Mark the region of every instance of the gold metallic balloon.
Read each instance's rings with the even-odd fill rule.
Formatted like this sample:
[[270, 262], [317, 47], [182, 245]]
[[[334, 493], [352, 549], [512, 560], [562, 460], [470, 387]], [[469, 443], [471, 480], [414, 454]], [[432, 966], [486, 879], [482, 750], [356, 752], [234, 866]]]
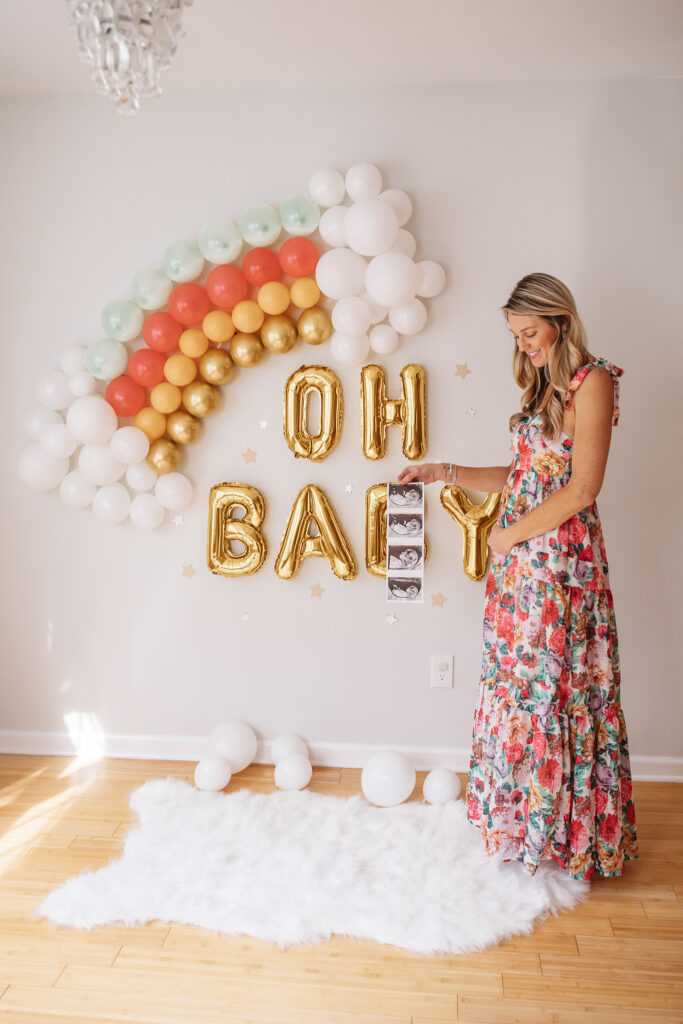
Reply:
[[403, 452], [406, 458], [414, 460], [424, 457], [426, 449], [425, 399], [425, 369], [417, 364], [409, 364], [401, 370], [401, 397], [396, 400], [387, 400], [385, 375], [382, 368], [374, 364], [363, 367], [361, 371], [361, 438], [363, 454], [368, 458], [374, 460], [383, 458], [386, 451], [387, 426], [400, 425], [403, 435]]
[[[299, 492], [284, 532], [275, 565], [275, 572], [281, 579], [288, 580], [296, 574], [303, 559], [310, 556], [318, 556], [328, 559], [335, 575], [344, 580], [353, 580], [357, 573], [355, 564], [347, 542], [324, 492], [315, 485], [308, 485]], [[317, 535], [311, 536], [310, 529], [313, 524], [317, 529]]]
[[285, 315], [274, 315], [266, 317], [261, 329], [260, 334], [263, 345], [270, 351], [277, 354], [287, 353], [296, 343], [298, 338], [296, 325], [292, 319]]
[[[380, 577], [386, 577], [387, 553], [386, 515], [388, 485], [384, 483], [375, 485], [367, 490], [366, 495], [365, 524], [365, 558], [367, 571], [372, 575]], [[423, 556], [425, 563], [428, 555], [428, 539], [424, 537], [423, 544], [424, 552]]]
[[251, 367], [260, 362], [264, 352], [264, 348], [262, 343], [258, 337], [252, 334], [238, 333], [233, 336], [230, 342], [230, 355], [234, 362], [240, 366], [245, 367]]
[[[302, 366], [290, 375], [285, 386], [284, 405], [284, 435], [290, 450], [298, 457], [308, 458], [312, 461], [321, 461], [334, 449], [340, 437], [343, 417], [343, 400], [341, 383], [333, 371], [323, 366]], [[315, 390], [320, 399], [320, 429], [318, 434], [312, 436], [307, 427], [308, 404], [309, 396]]]
[[177, 446], [173, 441], [166, 438], [160, 438], [151, 442], [149, 450], [146, 458], [147, 463], [159, 474], [166, 474], [176, 470], [180, 461], [180, 452]]
[[171, 439], [176, 443], [182, 445], [187, 445], [192, 443], [197, 440], [200, 435], [201, 427], [199, 420], [189, 413], [183, 410], [178, 410], [167, 417], [166, 431]]
[[182, 403], [188, 413], [196, 417], [203, 418], [212, 414], [218, 405], [219, 397], [219, 392], [212, 384], [202, 381], [194, 381], [185, 387], [182, 392]]
[[[267, 550], [266, 543], [260, 528], [265, 517], [266, 508], [263, 496], [255, 487], [241, 483], [224, 483], [211, 488], [209, 504], [207, 563], [211, 572], [229, 577], [245, 576], [257, 572], [265, 560]], [[232, 512], [237, 507], [243, 508], [246, 512], [242, 519], [232, 519]], [[244, 551], [236, 553], [231, 545], [243, 545]]]
[[479, 580], [485, 575], [488, 553], [488, 537], [491, 529], [497, 520], [500, 492], [490, 492], [481, 504], [473, 504], [463, 490], [455, 485], [442, 489], [440, 496], [441, 504], [446, 510], [459, 524], [463, 531], [463, 566], [466, 574], [473, 580]]
[[318, 345], [328, 340], [332, 333], [332, 322], [326, 311], [320, 307], [314, 306], [301, 313], [297, 322], [298, 333], [305, 343], [312, 345]]
[[199, 373], [203, 379], [213, 385], [220, 386], [230, 381], [234, 374], [234, 364], [230, 356], [226, 351], [219, 349], [210, 349], [201, 358], [199, 364]]

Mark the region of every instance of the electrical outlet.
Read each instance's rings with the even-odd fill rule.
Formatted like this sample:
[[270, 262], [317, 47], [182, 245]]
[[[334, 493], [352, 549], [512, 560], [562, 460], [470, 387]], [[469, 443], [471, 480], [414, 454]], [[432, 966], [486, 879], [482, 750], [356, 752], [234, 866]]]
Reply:
[[454, 655], [431, 655], [430, 687], [453, 687]]

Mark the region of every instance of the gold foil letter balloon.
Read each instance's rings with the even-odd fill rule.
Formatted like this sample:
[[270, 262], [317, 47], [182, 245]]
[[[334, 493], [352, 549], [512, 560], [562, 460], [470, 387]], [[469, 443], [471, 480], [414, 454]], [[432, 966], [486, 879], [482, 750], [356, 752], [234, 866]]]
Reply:
[[[285, 529], [275, 565], [275, 572], [281, 579], [290, 580], [299, 569], [302, 559], [312, 556], [319, 556], [328, 559], [335, 575], [344, 580], [353, 580], [357, 574], [355, 564], [347, 542], [324, 492], [315, 485], [308, 485], [299, 492]], [[310, 530], [313, 525], [317, 528], [317, 535], [311, 535]]]
[[425, 404], [425, 371], [420, 365], [410, 364], [401, 369], [401, 397], [396, 400], [387, 400], [385, 374], [381, 367], [374, 365], [365, 366], [361, 372], [361, 438], [363, 454], [370, 459], [379, 459], [385, 456], [387, 426], [401, 425], [403, 433], [403, 452], [407, 459], [415, 460], [423, 457], [426, 449]]
[[[260, 492], [250, 485], [239, 483], [224, 483], [211, 488], [209, 504], [207, 563], [211, 572], [229, 577], [245, 576], [257, 572], [265, 560], [267, 548], [266, 543], [260, 528], [265, 517], [265, 502]], [[246, 511], [243, 519], [234, 519], [231, 514], [236, 507], [241, 507]], [[235, 553], [233, 546], [241, 545], [245, 549], [240, 553]]]
[[[303, 366], [289, 376], [285, 387], [284, 402], [284, 433], [288, 446], [295, 456], [307, 458], [313, 461], [321, 461], [331, 452], [338, 442], [341, 431], [343, 416], [343, 402], [341, 382], [329, 368], [321, 366]], [[320, 400], [320, 430], [315, 436], [310, 433], [307, 426], [309, 396], [314, 390], [318, 393]]]
[[459, 524], [463, 531], [463, 566], [466, 574], [473, 580], [480, 580], [485, 573], [488, 553], [488, 535], [497, 518], [500, 492], [491, 492], [481, 504], [473, 504], [463, 490], [456, 485], [442, 489], [440, 496], [441, 503], [446, 510]]
[[[387, 483], [373, 485], [366, 493], [365, 532], [365, 558], [367, 571], [372, 575], [386, 577], [387, 559], [386, 516], [387, 498]], [[426, 563], [428, 553], [428, 543], [425, 535], [424, 540], [424, 559]]]

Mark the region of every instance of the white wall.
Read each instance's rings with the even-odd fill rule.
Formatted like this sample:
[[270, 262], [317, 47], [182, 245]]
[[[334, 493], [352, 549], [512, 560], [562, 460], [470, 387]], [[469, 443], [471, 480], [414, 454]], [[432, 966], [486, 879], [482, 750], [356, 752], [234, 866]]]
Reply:
[[[428, 373], [428, 460], [449, 459], [468, 465], [503, 464], [509, 460], [508, 417], [520, 402], [510, 371], [511, 341], [499, 309], [520, 277], [535, 270], [552, 273], [570, 285], [588, 330], [590, 350], [623, 366], [622, 411], [598, 505], [602, 516], [621, 646], [622, 694], [636, 776], [647, 758], [683, 756], [677, 631], [679, 580], [671, 565], [677, 548], [674, 512], [681, 499], [674, 418], [680, 395], [680, 179], [680, 84], [661, 82], [483, 85], [421, 90], [250, 92], [165, 97], [145, 103], [140, 117], [126, 122], [102, 98], [5, 100], [1, 106], [5, 158], [3, 291], [4, 526], [3, 711], [4, 749], [54, 747], [55, 737], [11, 737], [16, 733], [65, 733], [65, 715], [86, 714], [124, 750], [122, 737], [204, 737], [219, 720], [235, 717], [249, 721], [263, 740], [291, 730], [316, 743], [381, 745], [453, 750], [452, 766], [466, 771], [479, 678], [484, 584], [471, 581], [461, 569], [461, 532], [440, 507], [438, 486], [428, 489], [428, 594], [443, 592], [446, 606], [399, 607], [397, 625], [387, 626], [383, 583], [364, 570], [364, 494], [368, 485], [394, 478], [405, 463], [396, 430], [383, 463], [364, 460], [359, 445], [358, 370], [335, 366], [328, 350], [298, 348], [238, 374], [182, 465], [197, 489], [180, 528], [169, 524], [152, 534], [101, 524], [89, 513], [66, 509], [56, 493], [31, 493], [16, 478], [17, 456], [28, 441], [23, 425], [39, 375], [55, 367], [62, 347], [100, 337], [99, 314], [106, 300], [125, 295], [136, 270], [159, 263], [165, 245], [176, 238], [195, 238], [206, 221], [303, 191], [312, 171], [368, 159], [381, 166], [388, 186], [406, 189], [414, 199], [418, 257], [437, 259], [450, 271], [447, 291], [431, 301], [428, 329], [381, 362], [396, 393], [400, 367], [417, 360]], [[257, 575], [233, 581], [211, 575], [205, 564], [208, 489], [226, 479], [259, 486], [268, 501], [266, 565]], [[342, 442], [319, 466], [293, 458], [282, 437], [282, 389], [289, 372], [305, 362], [333, 365], [343, 382], [346, 411]], [[310, 481], [324, 487], [349, 538], [360, 572], [355, 582], [340, 582], [321, 559], [307, 559], [293, 582], [280, 581], [272, 568], [288, 512], [300, 487]], [[455, 689], [429, 689], [430, 653], [455, 653]], [[133, 752], [160, 751], [164, 742], [128, 740]], [[454, 376], [455, 365], [466, 361], [473, 373], [464, 381]], [[256, 464], [246, 466], [240, 454], [249, 446], [259, 452]], [[310, 598], [309, 587], [317, 581], [326, 589], [321, 600]], [[175, 747], [182, 756], [197, 756], [190, 740]], [[188, 562], [198, 571], [190, 581], [180, 574]]]

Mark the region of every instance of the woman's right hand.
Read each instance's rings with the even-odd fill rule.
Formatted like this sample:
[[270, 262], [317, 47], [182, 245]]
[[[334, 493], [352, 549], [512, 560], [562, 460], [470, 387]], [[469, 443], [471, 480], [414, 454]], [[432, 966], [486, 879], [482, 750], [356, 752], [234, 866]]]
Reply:
[[442, 467], [441, 463], [426, 463], [419, 465], [413, 465], [405, 467], [398, 476], [398, 483], [403, 484], [414, 482], [422, 482], [426, 484], [432, 483], [442, 479], [439, 475]]

